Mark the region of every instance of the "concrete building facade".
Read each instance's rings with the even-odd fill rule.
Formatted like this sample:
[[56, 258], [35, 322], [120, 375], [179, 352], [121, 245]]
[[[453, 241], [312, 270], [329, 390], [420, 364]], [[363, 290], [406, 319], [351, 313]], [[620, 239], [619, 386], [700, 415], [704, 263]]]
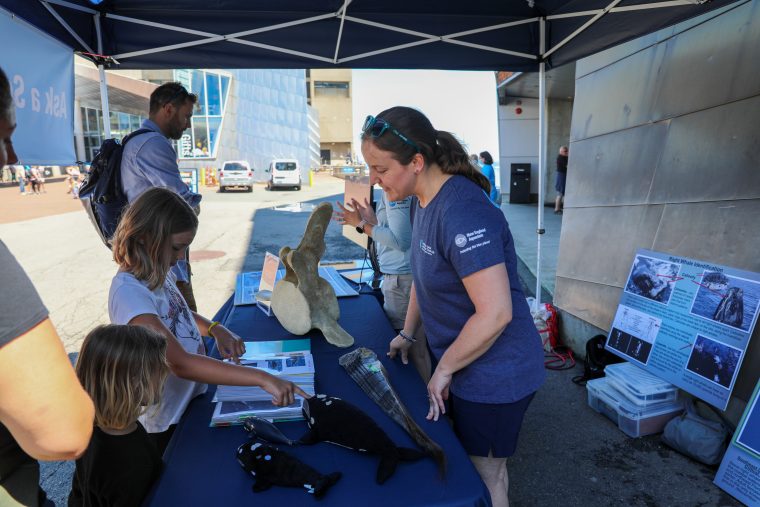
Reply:
[[312, 69], [307, 71], [308, 75], [307, 81], [309, 102], [319, 113], [320, 140], [320, 152], [322, 165], [342, 165], [348, 159], [355, 160], [355, 153], [353, 145], [354, 129], [352, 117], [352, 69]]

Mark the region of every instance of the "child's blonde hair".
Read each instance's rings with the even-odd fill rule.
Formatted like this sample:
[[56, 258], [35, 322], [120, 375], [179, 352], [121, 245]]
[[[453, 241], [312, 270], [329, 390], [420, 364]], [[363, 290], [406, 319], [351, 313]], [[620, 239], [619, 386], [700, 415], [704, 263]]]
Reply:
[[168, 371], [166, 356], [167, 340], [156, 331], [140, 326], [118, 325], [107, 325], [95, 328], [85, 337], [76, 365], [76, 373], [82, 385], [93, 401], [95, 408], [95, 422], [98, 426], [113, 429], [124, 429], [136, 420], [145, 411], [146, 407], [159, 402], [161, 390]]
[[196, 214], [183, 198], [169, 189], [161, 188], [152, 188], [141, 194], [125, 211], [119, 222], [113, 238], [113, 258], [120, 266], [140, 280], [147, 281], [149, 289], [154, 290], [162, 286], [170, 267], [170, 259], [166, 258], [166, 246], [171, 239], [171, 235], [197, 230], [198, 220]]

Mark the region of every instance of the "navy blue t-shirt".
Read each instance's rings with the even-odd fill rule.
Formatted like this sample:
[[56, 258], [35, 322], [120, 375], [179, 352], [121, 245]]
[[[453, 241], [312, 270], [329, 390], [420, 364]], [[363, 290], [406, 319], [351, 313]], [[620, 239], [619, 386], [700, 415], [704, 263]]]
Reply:
[[462, 399], [482, 403], [513, 403], [536, 391], [545, 380], [543, 349], [518, 278], [513, 240], [503, 213], [490, 200], [481, 188], [463, 176], [456, 175], [448, 179], [434, 198], [423, 209], [415, 199], [412, 209], [413, 221], [411, 263], [415, 289], [429, 345], [438, 361], [476, 310], [462, 283], [462, 278], [500, 263], [506, 264], [511, 291], [513, 319], [487, 352], [453, 376], [451, 391]]

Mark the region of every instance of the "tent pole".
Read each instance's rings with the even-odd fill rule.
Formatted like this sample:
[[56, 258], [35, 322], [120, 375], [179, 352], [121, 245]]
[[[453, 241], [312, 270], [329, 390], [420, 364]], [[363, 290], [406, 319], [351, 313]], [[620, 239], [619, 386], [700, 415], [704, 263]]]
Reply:
[[100, 89], [103, 125], [104, 139], [111, 138], [110, 123], [110, 116], [108, 95], [107, 88], [107, 82], [105, 70], [103, 65], [99, 63], [98, 67], [100, 79]]
[[545, 231], [544, 226], [544, 186], [546, 144], [545, 129], [546, 112], [545, 65], [543, 54], [545, 50], [545, 18], [539, 19], [540, 35], [540, 45], [541, 61], [539, 64], [539, 130], [538, 179], [537, 236], [536, 267], [536, 293], [535, 291], [536, 311], [541, 303], [541, 239]]
[[[101, 103], [103, 123], [104, 140], [105, 139], [111, 138], [110, 123], [110, 113], [107, 86], [107, 79], [104, 66], [101, 62], [98, 65], [100, 88]], [[100, 21], [100, 13], [96, 13], [94, 16], [94, 20], [96, 29], [98, 46], [98, 54], [102, 56], [103, 50], [102, 35]]]

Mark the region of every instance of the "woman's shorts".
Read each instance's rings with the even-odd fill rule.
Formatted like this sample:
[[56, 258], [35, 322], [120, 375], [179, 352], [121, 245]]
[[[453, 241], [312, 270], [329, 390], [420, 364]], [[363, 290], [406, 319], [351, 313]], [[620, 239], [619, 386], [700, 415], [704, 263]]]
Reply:
[[455, 432], [468, 455], [488, 457], [490, 452], [491, 457], [502, 458], [512, 456], [515, 452], [518, 438], [524, 415], [535, 393], [513, 403], [495, 404], [478, 403], [461, 399], [451, 393], [449, 401], [449, 414], [453, 422]]
[[557, 172], [556, 174], [556, 178], [555, 187], [556, 191], [563, 195], [565, 194], [566, 173]]

